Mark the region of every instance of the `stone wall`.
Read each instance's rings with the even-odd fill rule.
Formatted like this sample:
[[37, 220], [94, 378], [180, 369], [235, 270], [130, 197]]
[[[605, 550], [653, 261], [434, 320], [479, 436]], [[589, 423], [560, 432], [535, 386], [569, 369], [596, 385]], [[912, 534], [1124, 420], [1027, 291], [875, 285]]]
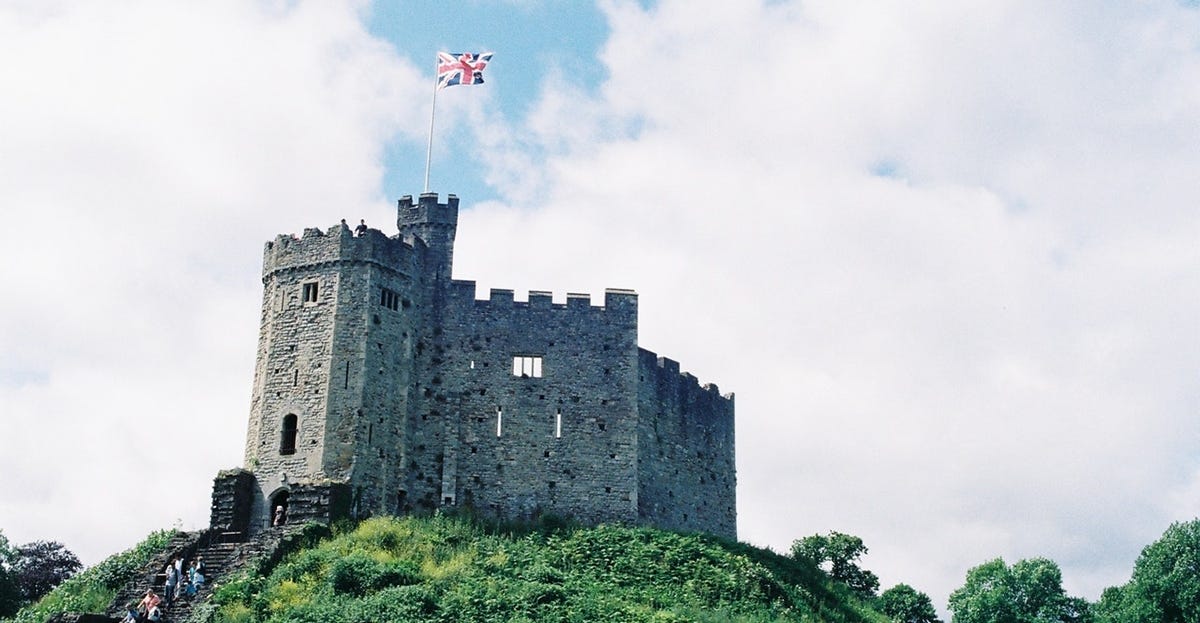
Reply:
[[668, 529], [705, 532], [736, 539], [736, 476], [734, 442], [734, 401], [732, 395], [722, 397], [716, 385], [700, 385], [694, 376], [681, 372], [678, 363], [641, 348], [639, 355], [639, 385], [638, 396], [640, 417], [638, 478], [640, 486], [639, 516], [645, 522]]
[[[448, 291], [436, 347], [427, 364], [433, 375], [426, 379], [430, 397], [422, 404], [432, 417], [441, 419], [439, 441], [424, 441], [426, 448], [442, 457], [440, 503], [467, 507], [486, 515], [512, 519], [527, 519], [548, 512], [590, 521], [636, 520], [637, 498], [636, 468], [637, 298], [632, 292], [609, 290], [603, 306], [593, 306], [588, 295], [568, 295], [566, 304], [553, 304], [550, 293], [531, 292], [527, 302], [515, 302], [511, 290], [492, 290], [487, 300], [475, 300], [475, 282], [455, 281]], [[514, 357], [537, 359], [538, 370], [514, 374]]]
[[328, 523], [338, 519], [350, 517], [352, 513], [352, 498], [349, 486], [345, 483], [333, 482], [296, 484], [289, 487], [286, 522], [290, 525], [302, 525], [309, 522]]
[[214, 480], [211, 509], [210, 527], [220, 532], [237, 532], [245, 534], [249, 531], [252, 509], [256, 486], [255, 478], [252, 473], [243, 469], [234, 469], [221, 472]]

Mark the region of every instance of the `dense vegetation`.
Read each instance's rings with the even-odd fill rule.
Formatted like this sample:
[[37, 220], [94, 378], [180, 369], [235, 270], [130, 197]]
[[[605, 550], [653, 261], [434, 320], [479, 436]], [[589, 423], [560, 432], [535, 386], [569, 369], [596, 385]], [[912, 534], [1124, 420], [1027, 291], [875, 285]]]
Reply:
[[[378, 518], [333, 530], [311, 524], [292, 541], [295, 551], [281, 559], [263, 560], [220, 582], [212, 599], [194, 613], [220, 623], [272, 623], [286, 621], [331, 623], [384, 621], [434, 623], [457, 621], [537, 622], [632, 621], [673, 622], [938, 623], [929, 597], [902, 583], [878, 595], [875, 575], [858, 564], [867, 547], [856, 537], [835, 532], [797, 539], [789, 556], [709, 536], [616, 526], [582, 529], [558, 524], [497, 529], [456, 517], [428, 518]], [[1065, 594], [1058, 564], [1041, 557], [1008, 564], [997, 558], [969, 570], [965, 584], [950, 596], [953, 623], [1195, 623], [1200, 620], [1200, 519], [1173, 524], [1160, 539], [1144, 548], [1126, 585], [1109, 588], [1095, 604]], [[68, 579], [36, 603], [22, 609], [10, 623], [40, 623], [56, 612], [103, 612], [121, 586], [138, 575], [155, 553], [161, 552], [174, 533], [157, 532], [132, 549]], [[12, 571], [12, 564], [0, 561], [0, 571]]]
[[874, 598], [879, 588], [879, 580], [875, 573], [860, 567], [859, 560], [868, 550], [861, 538], [835, 531], [825, 535], [814, 535], [802, 538], [794, 542], [791, 549], [792, 557], [799, 559], [805, 559], [819, 566], [829, 566], [829, 576], [845, 585], [862, 598]]
[[1144, 548], [1135, 564], [1130, 581], [1124, 585], [1106, 589], [1098, 602], [1092, 603], [1064, 594], [1060, 569], [1052, 560], [1038, 558], [1018, 561], [1010, 567], [1001, 559], [992, 560], [969, 570], [965, 585], [950, 595], [949, 605], [955, 623], [1195, 623], [1200, 620], [1200, 519], [1172, 524], [1159, 539]]
[[998, 558], [970, 569], [964, 586], [950, 594], [949, 608], [954, 612], [954, 623], [1085, 623], [1090, 621], [1089, 604], [1081, 598], [1068, 596], [1063, 589], [1061, 571], [1055, 562], [1044, 558], [1021, 560], [1010, 566]]
[[1093, 609], [1096, 623], [1134, 623], [1145, 621], [1168, 623], [1194, 623], [1200, 620], [1200, 518], [1192, 521], [1172, 524], [1158, 540], [1144, 548], [1135, 564], [1131, 579], [1126, 585], [1108, 588]]
[[128, 582], [138, 576], [152, 557], [163, 550], [175, 532], [171, 531], [154, 532], [140, 543], [126, 551], [112, 556], [100, 563], [67, 579], [37, 601], [23, 608], [11, 619], [5, 619], [14, 623], [44, 623], [51, 615], [63, 612], [103, 612], [115, 597], [118, 590]]
[[546, 528], [512, 532], [487, 531], [467, 520], [442, 517], [430, 519], [375, 518], [318, 545], [293, 554], [266, 574], [250, 570], [217, 588], [213, 602], [217, 622], [288, 621], [323, 623], [390, 621], [403, 622], [498, 621], [510, 622], [697, 621], [783, 622], [787, 621], [882, 622], [889, 621], [809, 562], [707, 536], [678, 534], [653, 529], [606, 526], [590, 529]]

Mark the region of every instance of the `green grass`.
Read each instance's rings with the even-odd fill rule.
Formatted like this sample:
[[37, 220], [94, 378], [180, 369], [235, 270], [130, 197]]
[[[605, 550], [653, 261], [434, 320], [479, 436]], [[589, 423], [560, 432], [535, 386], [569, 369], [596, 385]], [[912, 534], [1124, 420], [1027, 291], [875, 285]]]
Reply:
[[289, 556], [264, 575], [260, 570], [249, 570], [218, 585], [214, 595], [215, 620], [224, 623], [277, 622], [351, 623], [380, 621], [438, 623], [457, 621], [530, 623], [553, 622], [707, 622], [730, 621], [746, 623], [801, 622], [883, 622], [888, 620], [840, 588], [817, 568], [765, 550], [701, 535], [673, 533], [649, 528], [618, 527], [488, 530], [466, 519], [439, 517], [427, 519], [375, 518]]
[[128, 582], [139, 576], [153, 556], [162, 551], [176, 532], [171, 529], [153, 533], [129, 550], [112, 556], [65, 581], [38, 601], [23, 608], [11, 619], [5, 620], [14, 623], [43, 623], [52, 615], [63, 612], [103, 612], [115, 597], [118, 590]]

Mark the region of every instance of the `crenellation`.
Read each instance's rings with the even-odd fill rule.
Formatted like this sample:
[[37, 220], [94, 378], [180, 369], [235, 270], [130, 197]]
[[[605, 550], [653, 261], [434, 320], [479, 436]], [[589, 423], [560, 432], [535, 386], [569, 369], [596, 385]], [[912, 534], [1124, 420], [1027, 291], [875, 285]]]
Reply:
[[591, 307], [591, 299], [590, 294], [584, 293], [572, 293], [568, 292], [566, 296], [566, 307], [569, 309], [585, 309]]
[[626, 314], [636, 321], [638, 306], [638, 295], [634, 290], [610, 288], [605, 290], [604, 309], [610, 313]]
[[378, 230], [368, 230], [363, 236], [355, 236], [346, 228], [339, 225], [325, 233], [316, 228], [306, 228], [304, 238], [298, 239], [284, 235], [278, 236], [274, 242], [267, 243], [264, 250], [264, 279], [279, 271], [312, 271], [347, 262], [361, 262], [409, 276], [419, 273], [416, 264], [419, 254], [419, 250], [397, 238], [389, 238]]
[[447, 203], [438, 203], [438, 193], [424, 193], [418, 196], [418, 200], [415, 204], [411, 195], [405, 195], [398, 200], [398, 226], [432, 225], [441, 225], [455, 228], [457, 222], [459, 201], [458, 197], [453, 194], [447, 195]]
[[527, 292], [527, 299], [523, 301], [516, 299], [516, 290], [501, 288], [489, 288], [488, 298], [475, 299], [476, 282], [472, 281], [453, 280], [447, 290], [447, 299], [454, 301], [473, 301], [474, 307], [505, 309], [569, 310], [573, 312], [620, 314], [627, 316], [636, 323], [637, 294], [629, 289], [615, 292], [606, 291], [605, 305], [592, 305], [591, 295], [584, 293], [567, 293], [565, 303], [553, 303], [553, 292], [540, 290], [531, 290]]
[[661, 368], [669, 375], [676, 376], [680, 374], [680, 365], [678, 362], [666, 357], [657, 357], [657, 367]]
[[507, 519], [530, 519], [551, 512], [589, 523], [617, 521], [736, 536], [732, 394], [723, 398], [714, 384], [703, 385], [674, 361], [637, 347], [638, 293], [629, 289], [606, 288], [602, 307], [586, 293], [567, 293], [564, 304], [554, 304], [552, 292], [530, 289], [526, 302], [516, 300], [512, 289], [492, 288], [487, 299], [476, 299], [476, 282], [450, 278], [459, 199], [428, 193], [399, 200], [396, 238], [374, 229], [355, 237], [345, 225], [305, 229], [301, 237], [282, 235], [264, 246], [263, 305], [246, 446], [246, 468], [254, 483], [223, 481], [214, 497], [214, 517], [226, 523], [245, 514], [251, 531], [267, 525], [273, 506], [295, 503], [303, 517], [420, 513], [456, 506]]
[[494, 305], [512, 305], [514, 302], [514, 290], [510, 289], [504, 289], [492, 288], [490, 291], [488, 301]]

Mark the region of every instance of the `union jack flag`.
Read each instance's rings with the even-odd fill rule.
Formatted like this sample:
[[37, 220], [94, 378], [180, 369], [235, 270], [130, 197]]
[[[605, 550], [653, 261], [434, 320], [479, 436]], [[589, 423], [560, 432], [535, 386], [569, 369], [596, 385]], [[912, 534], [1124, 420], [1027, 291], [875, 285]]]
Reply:
[[478, 54], [470, 53], [455, 53], [437, 52], [437, 88], [441, 89], [450, 86], [483, 84], [482, 72], [493, 55], [491, 52]]

